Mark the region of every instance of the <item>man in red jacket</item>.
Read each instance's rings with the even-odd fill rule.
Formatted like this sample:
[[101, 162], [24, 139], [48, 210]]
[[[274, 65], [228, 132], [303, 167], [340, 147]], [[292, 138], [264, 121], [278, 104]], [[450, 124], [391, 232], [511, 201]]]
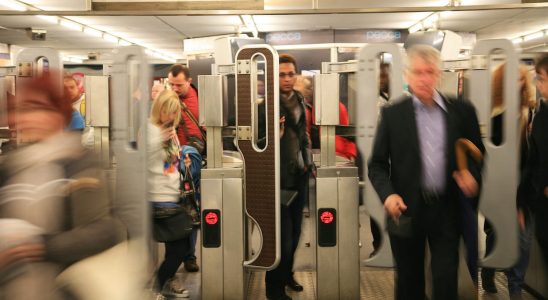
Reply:
[[[170, 69], [168, 75], [168, 84], [173, 91], [179, 96], [183, 108], [181, 112], [182, 116], [180, 124], [177, 129], [177, 136], [181, 145], [190, 145], [194, 147], [199, 151], [202, 150], [194, 144], [200, 141], [205, 145], [203, 140], [197, 123], [192, 120], [189, 114], [196, 120], [198, 120], [199, 114], [199, 104], [197, 91], [191, 85], [192, 78], [187, 67], [180, 64], [174, 64]], [[190, 244], [189, 251], [185, 254], [184, 263], [184, 267], [187, 272], [195, 272], [199, 271], [199, 267], [196, 262], [195, 250], [197, 237], [197, 228], [194, 228], [191, 235], [189, 236]], [[187, 109], [185, 110], [185, 105]]]
[[[190, 76], [189, 70], [187, 67], [180, 64], [175, 64], [170, 69], [168, 75], [168, 84], [171, 88], [180, 98], [182, 105], [185, 105], [189, 109], [187, 110], [197, 121], [199, 116], [199, 105], [197, 92], [191, 85], [192, 79]], [[191, 137], [194, 137], [198, 139], [203, 143], [199, 127], [189, 116], [183, 108], [182, 113], [181, 124], [178, 128], [177, 131], [178, 138], [181, 145], [188, 145]]]

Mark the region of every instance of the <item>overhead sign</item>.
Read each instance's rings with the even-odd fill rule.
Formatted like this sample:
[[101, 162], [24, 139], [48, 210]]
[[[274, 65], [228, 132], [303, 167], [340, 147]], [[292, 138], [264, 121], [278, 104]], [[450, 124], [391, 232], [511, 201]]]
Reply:
[[265, 36], [265, 40], [268, 44], [273, 45], [291, 45], [308, 44], [333, 43], [333, 30], [320, 30], [318, 31], [296, 31], [274, 32], [267, 33]]
[[336, 43], [403, 43], [407, 37], [408, 33], [407, 29], [360, 29], [356, 30], [335, 30], [334, 41]]

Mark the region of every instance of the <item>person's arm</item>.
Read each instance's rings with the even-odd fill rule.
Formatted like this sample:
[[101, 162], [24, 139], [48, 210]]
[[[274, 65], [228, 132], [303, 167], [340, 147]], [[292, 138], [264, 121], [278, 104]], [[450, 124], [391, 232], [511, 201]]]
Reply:
[[108, 192], [104, 185], [105, 182], [102, 171], [96, 168], [87, 168], [74, 175], [73, 179], [91, 178], [96, 179], [97, 184], [88, 184], [80, 188], [73, 190], [67, 198], [67, 212], [65, 216], [70, 224], [68, 230], [57, 233], [44, 236], [45, 254], [45, 259], [69, 265], [90, 256], [97, 254], [115, 245], [127, 237], [127, 232], [126, 228], [123, 223], [111, 214], [111, 207]]

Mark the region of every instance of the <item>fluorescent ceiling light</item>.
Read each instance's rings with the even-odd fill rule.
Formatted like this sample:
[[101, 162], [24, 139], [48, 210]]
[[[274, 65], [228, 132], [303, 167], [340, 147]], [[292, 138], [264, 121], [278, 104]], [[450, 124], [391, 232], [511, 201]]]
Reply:
[[521, 37], [516, 38], [512, 39], [512, 43], [515, 44], [520, 44], [523, 40], [523, 38]]
[[89, 27], [85, 27], [84, 29], [84, 33], [88, 34], [88, 35], [100, 38], [103, 36], [103, 32]]
[[118, 43], [119, 38], [115, 36], [105, 33], [104, 35], [103, 33], [103, 39], [110, 42], [114, 43]]
[[58, 24], [59, 22], [59, 18], [55, 16], [40, 15], [36, 15], [36, 17], [49, 22], [51, 23]]
[[544, 32], [543, 31], [539, 31], [539, 32], [532, 33], [524, 36], [523, 39], [523, 41], [528, 41], [536, 39], [541, 38], [544, 36]]
[[27, 9], [27, 7], [17, 1], [9, 0], [3, 0], [0, 2], [0, 6], [3, 6], [8, 8], [12, 10], [22, 11], [26, 11]]
[[75, 22], [64, 19], [61, 19], [59, 24], [70, 29], [78, 31], [82, 31], [83, 28], [82, 25], [79, 24]]

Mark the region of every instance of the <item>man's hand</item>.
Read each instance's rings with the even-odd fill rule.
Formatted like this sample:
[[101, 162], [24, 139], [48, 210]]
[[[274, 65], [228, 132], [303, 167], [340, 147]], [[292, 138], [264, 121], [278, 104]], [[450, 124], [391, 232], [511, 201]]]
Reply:
[[38, 261], [42, 259], [44, 254], [44, 244], [23, 244], [1, 251], [0, 252], [0, 270], [14, 263], [24, 260], [31, 262], [34, 261]]
[[523, 210], [520, 208], [518, 208], [517, 213], [517, 217], [518, 223], [522, 231], [526, 230], [525, 229], [525, 216]]
[[453, 177], [459, 187], [462, 191], [466, 197], [470, 198], [476, 196], [478, 192], [478, 185], [475, 179], [468, 170], [464, 170], [454, 171], [453, 173]]
[[280, 130], [279, 128], [280, 140], [283, 136], [285, 131], [285, 116], [282, 116], [280, 119]]
[[391, 194], [391, 195], [387, 197], [384, 203], [384, 207], [387, 212], [392, 219], [397, 223], [398, 219], [404, 211], [406, 211], [407, 207], [404, 203], [403, 199], [397, 194]]

